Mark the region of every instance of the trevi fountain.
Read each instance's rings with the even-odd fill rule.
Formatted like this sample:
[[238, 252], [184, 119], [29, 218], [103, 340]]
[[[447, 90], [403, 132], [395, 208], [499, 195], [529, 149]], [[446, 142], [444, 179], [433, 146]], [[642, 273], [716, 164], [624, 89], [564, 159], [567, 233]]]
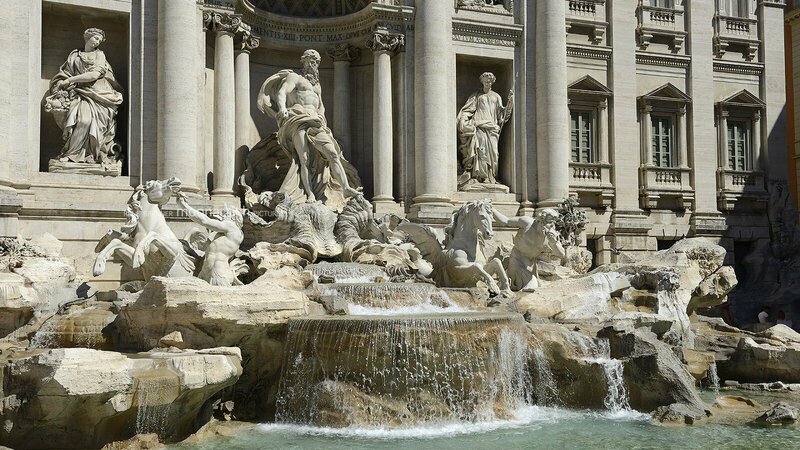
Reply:
[[[735, 74], [775, 77], [773, 54], [748, 48], [766, 44], [783, 19], [771, 1], [746, 2], [764, 30], [747, 44], [714, 35], [728, 47], [711, 54], [711, 26], [724, 2], [437, 0], [396, 1], [113, 0], [12, 0], [0, 22], [1, 53], [16, 66], [0, 89], [10, 97], [0, 108], [4, 122], [0, 191], [0, 445], [12, 448], [722, 448], [792, 448], [800, 438], [800, 335], [783, 319], [799, 312], [800, 228], [784, 168], [774, 155], [786, 144], [786, 122], [773, 112], [782, 107], [771, 88]], [[749, 127], [746, 156], [726, 147], [740, 125]], [[654, 69], [660, 57], [684, 76], [679, 82]], [[727, 81], [718, 81], [714, 72], [738, 64], [761, 72], [730, 71]], [[754, 323], [765, 304], [769, 323]], [[696, 86], [705, 76], [714, 93]]]

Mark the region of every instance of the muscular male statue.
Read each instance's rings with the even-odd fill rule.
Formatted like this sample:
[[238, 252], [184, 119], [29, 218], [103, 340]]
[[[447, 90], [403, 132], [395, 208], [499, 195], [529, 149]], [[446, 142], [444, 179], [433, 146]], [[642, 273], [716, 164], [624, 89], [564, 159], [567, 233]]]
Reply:
[[212, 232], [206, 248], [202, 267], [198, 277], [216, 286], [232, 286], [236, 281], [236, 274], [231, 263], [244, 238], [242, 229], [243, 221], [243, 216], [236, 208], [226, 207], [212, 218], [188, 205], [185, 193], [179, 192], [177, 196], [177, 204], [184, 209], [191, 220], [196, 223], [203, 226]]
[[279, 127], [278, 140], [283, 147], [296, 155], [299, 161], [300, 180], [308, 201], [313, 202], [322, 191], [319, 186], [323, 181], [321, 172], [312, 173], [310, 167], [315, 166], [311, 162], [318, 154], [329, 167], [331, 177], [341, 188], [345, 198], [360, 194], [357, 190], [350, 186], [342, 162], [343, 158], [339, 146], [327, 125], [319, 80], [318, 69], [321, 58], [317, 51], [309, 49], [304, 52], [301, 58], [303, 66], [303, 75], [298, 74], [289, 69], [283, 70], [268, 78], [262, 86], [258, 99], [258, 106], [261, 111], [276, 119]]
[[507, 261], [506, 271], [513, 291], [532, 290], [539, 287], [539, 283], [536, 265], [539, 255], [547, 251], [561, 258], [566, 256], [565, 251], [558, 238], [558, 234], [553, 224], [558, 215], [556, 211], [546, 207], [538, 213], [535, 219], [525, 216], [509, 218], [493, 208], [493, 214], [496, 220], [504, 226], [515, 227], [519, 230], [513, 239], [513, 247]]

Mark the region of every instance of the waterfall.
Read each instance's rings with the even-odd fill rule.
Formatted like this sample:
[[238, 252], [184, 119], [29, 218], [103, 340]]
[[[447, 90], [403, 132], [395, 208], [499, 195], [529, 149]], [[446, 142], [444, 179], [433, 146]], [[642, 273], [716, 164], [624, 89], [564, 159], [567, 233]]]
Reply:
[[136, 426], [135, 430], [137, 434], [155, 433], [163, 437], [168, 430], [166, 428], [167, 419], [171, 403], [168, 397], [174, 389], [173, 384], [169, 378], [158, 376], [149, 376], [136, 378], [137, 385], [135, 395], [137, 406]]
[[322, 284], [318, 287], [322, 295], [330, 295], [344, 298], [348, 303], [352, 315], [395, 315], [399, 313], [464, 312], [469, 310], [458, 305], [443, 291], [430, 284], [417, 283], [335, 283], [333, 284]]
[[712, 388], [717, 396], [719, 395], [720, 380], [718, 374], [716, 362], [714, 361], [709, 365], [706, 379], [705, 380], [708, 386], [708, 387]]
[[513, 418], [513, 411], [526, 404], [531, 382], [527, 366], [527, 339], [523, 321], [519, 315], [498, 313], [464, 313], [386, 317], [378, 316], [335, 316], [289, 319], [286, 351], [279, 385], [276, 417], [279, 422], [333, 426], [357, 425], [370, 427], [407, 426], [433, 422], [474, 422]]
[[375, 283], [378, 278], [388, 279], [389, 278], [384, 269], [376, 265], [352, 263], [329, 263], [323, 262], [309, 265], [305, 269], [311, 271], [316, 281], [321, 276], [333, 278], [335, 283]]
[[558, 391], [553, 374], [549, 366], [549, 363], [541, 348], [536, 348], [532, 350], [533, 359], [536, 369], [535, 391], [536, 403], [543, 406], [551, 406], [558, 403]]
[[596, 341], [586, 336], [576, 333], [570, 333], [566, 335], [566, 340], [583, 360], [590, 363], [598, 364], [603, 367], [607, 385], [607, 393], [604, 399], [604, 406], [612, 412], [629, 411], [630, 406], [628, 393], [624, 383], [623, 372], [624, 368], [623, 361], [610, 358], [610, 342], [604, 338], [598, 338]]
[[80, 321], [80, 316], [98, 308], [97, 306], [92, 306], [76, 310], [64, 315], [54, 315], [48, 318], [35, 333], [30, 342], [30, 348], [55, 348], [64, 346], [92, 348], [101, 343], [104, 324], [93, 323], [88, 320]]

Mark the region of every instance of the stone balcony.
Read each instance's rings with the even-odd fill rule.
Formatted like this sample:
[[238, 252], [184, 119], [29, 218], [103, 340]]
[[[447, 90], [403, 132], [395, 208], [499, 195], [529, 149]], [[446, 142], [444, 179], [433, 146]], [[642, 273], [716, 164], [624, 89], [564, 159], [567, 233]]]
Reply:
[[646, 4], [643, 0], [639, 0], [637, 10], [637, 17], [638, 23], [636, 31], [638, 44], [641, 50], [646, 50], [655, 39], [666, 39], [670, 44], [672, 53], [679, 53], [681, 50], [686, 39], [687, 34], [685, 23], [683, 6], [677, 5], [672, 8], [657, 7]]
[[766, 204], [768, 195], [764, 186], [764, 173], [760, 171], [738, 171], [723, 169], [718, 169], [717, 173], [718, 195], [718, 208], [722, 211], [729, 211], [734, 210], [738, 203], [749, 202], [751, 207], [763, 208]]
[[649, 165], [640, 167], [640, 197], [642, 209], [691, 209], [694, 199], [694, 192], [690, 183], [691, 169], [686, 167], [657, 167]]
[[593, 44], [597, 45], [601, 44], [608, 28], [608, 23], [606, 15], [606, 0], [566, 0], [565, 4], [566, 8], [566, 26], [568, 32], [582, 31], [589, 35], [589, 39]]
[[760, 44], [758, 36], [758, 22], [756, 18], [744, 17], [735, 17], [726, 15], [722, 13], [717, 13], [714, 18], [714, 35], [713, 39], [715, 56], [720, 59], [732, 46], [742, 51], [745, 60], [752, 61], [757, 55]]
[[594, 206], [606, 208], [612, 206], [612, 202], [614, 197], [614, 188], [611, 182], [611, 165], [607, 163], [584, 163], [570, 162], [570, 192], [576, 192], [582, 200], [588, 197], [594, 199]]

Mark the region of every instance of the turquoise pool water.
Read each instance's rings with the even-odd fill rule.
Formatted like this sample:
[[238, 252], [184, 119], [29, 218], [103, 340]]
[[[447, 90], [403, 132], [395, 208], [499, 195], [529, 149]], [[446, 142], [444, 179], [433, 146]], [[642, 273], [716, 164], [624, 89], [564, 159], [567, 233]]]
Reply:
[[633, 412], [612, 413], [601, 411], [581, 411], [532, 406], [517, 412], [518, 420], [477, 424], [457, 423], [402, 429], [326, 428], [276, 424], [263, 424], [241, 430], [233, 437], [217, 437], [196, 445], [180, 445], [175, 448], [212, 449], [251, 449], [270, 448], [293, 449], [441, 449], [576, 448], [633, 448], [646, 449], [679, 448], [687, 449], [702, 448], [780, 449], [800, 448], [800, 426], [796, 425], [765, 428], [745, 425], [734, 426], [711, 424], [666, 427], [652, 424], [649, 416]]

